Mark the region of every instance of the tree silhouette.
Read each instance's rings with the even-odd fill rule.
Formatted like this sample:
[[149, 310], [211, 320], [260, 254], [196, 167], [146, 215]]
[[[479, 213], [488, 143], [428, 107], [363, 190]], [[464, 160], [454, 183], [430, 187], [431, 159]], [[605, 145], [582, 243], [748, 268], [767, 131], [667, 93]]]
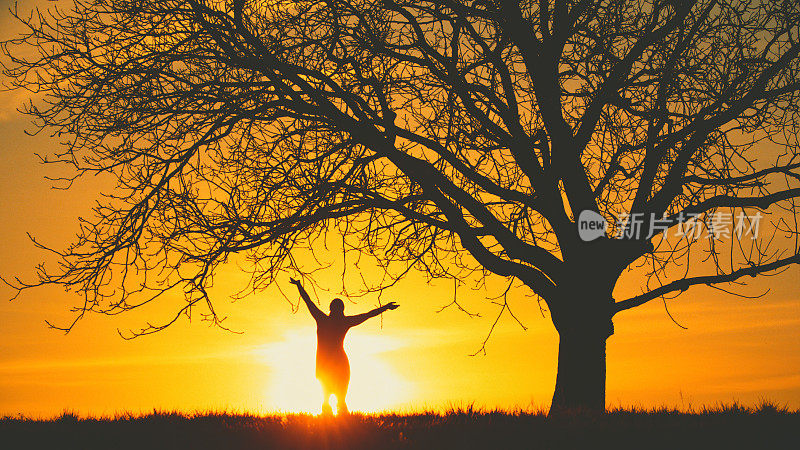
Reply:
[[[24, 109], [39, 127], [67, 139], [62, 151], [44, 160], [73, 166], [76, 176], [106, 172], [115, 175], [119, 185], [82, 224], [76, 242], [63, 253], [58, 271], [39, 270], [38, 283], [11, 282], [18, 290], [42, 284], [60, 284], [85, 296], [76, 318], [87, 312], [115, 314], [155, 300], [168, 289], [183, 288], [187, 300], [176, 317], [202, 306], [212, 321], [219, 322], [207, 290], [216, 269], [234, 254], [247, 253], [254, 267], [252, 289], [268, 286], [283, 269], [298, 270], [292, 252], [313, 247], [329, 234], [342, 234], [348, 252], [374, 255], [388, 275], [376, 290], [390, 285], [414, 268], [436, 277], [497, 276], [523, 283], [546, 307], [561, 338], [553, 408], [605, 409], [605, 345], [616, 313], [700, 284], [722, 286], [799, 262], [795, 200], [800, 194], [797, 130], [800, 86], [800, 7], [797, 2], [757, 0], [455, 1], [446, 0], [216, 1], [77, 0], [73, 10], [17, 15], [28, 31], [3, 45], [11, 85], [41, 94]], [[762, 226], [760, 239], [708, 239], [673, 235], [689, 216], [701, 221], [769, 210], [778, 214]], [[596, 211], [615, 227], [596, 240], [582, 240], [576, 218], [585, 210]], [[644, 267], [641, 295], [615, 300], [611, 294], [620, 275], [630, 267]], [[636, 217], [653, 218], [670, 233], [633, 233]], [[700, 275], [666, 276], [710, 255]], [[170, 323], [146, 326], [140, 333], [156, 332]]]

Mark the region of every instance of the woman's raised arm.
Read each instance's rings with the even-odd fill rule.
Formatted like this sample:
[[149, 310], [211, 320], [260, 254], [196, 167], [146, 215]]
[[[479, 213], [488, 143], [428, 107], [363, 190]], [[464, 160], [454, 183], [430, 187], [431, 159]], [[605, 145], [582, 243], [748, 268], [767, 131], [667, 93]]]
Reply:
[[361, 314], [347, 317], [347, 323], [349, 327], [357, 326], [370, 318], [377, 316], [381, 314], [387, 310], [393, 310], [399, 307], [398, 303], [392, 302], [389, 303], [366, 313]]
[[300, 281], [290, 277], [290, 282], [296, 286], [310, 313], [316, 322], [327, 316], [317, 307], [317, 306], [310, 298], [308, 294], [303, 287], [300, 282]]

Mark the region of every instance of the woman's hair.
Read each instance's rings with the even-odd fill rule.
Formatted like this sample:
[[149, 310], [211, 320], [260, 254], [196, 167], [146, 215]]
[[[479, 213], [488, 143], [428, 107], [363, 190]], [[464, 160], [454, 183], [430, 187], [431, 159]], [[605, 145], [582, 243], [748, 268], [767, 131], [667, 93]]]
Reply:
[[331, 301], [330, 306], [330, 312], [333, 316], [333, 314], [339, 315], [343, 315], [344, 311], [344, 303], [340, 298], [336, 298]]

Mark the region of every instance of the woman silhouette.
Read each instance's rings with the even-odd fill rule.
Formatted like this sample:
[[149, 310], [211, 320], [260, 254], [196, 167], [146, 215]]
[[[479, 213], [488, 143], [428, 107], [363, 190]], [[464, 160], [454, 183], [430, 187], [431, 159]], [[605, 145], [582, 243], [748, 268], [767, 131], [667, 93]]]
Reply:
[[316, 322], [317, 329], [316, 376], [322, 386], [324, 398], [322, 409], [323, 414], [332, 414], [332, 409], [329, 403], [330, 394], [334, 394], [337, 399], [337, 413], [347, 414], [346, 396], [350, 378], [350, 370], [349, 361], [343, 347], [343, 341], [348, 330], [372, 317], [382, 314], [385, 310], [393, 310], [400, 306], [392, 302], [363, 314], [351, 316], [344, 316], [344, 304], [341, 299], [336, 298], [330, 302], [330, 314], [326, 316], [312, 301], [298, 279], [290, 278], [291, 283], [296, 285], [310, 313]]

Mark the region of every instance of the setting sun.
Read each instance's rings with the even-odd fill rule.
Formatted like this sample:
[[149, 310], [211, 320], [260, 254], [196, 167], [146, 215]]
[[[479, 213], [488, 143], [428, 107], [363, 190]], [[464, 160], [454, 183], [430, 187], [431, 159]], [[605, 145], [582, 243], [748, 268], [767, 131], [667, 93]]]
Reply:
[[[315, 378], [314, 358], [316, 346], [316, 331], [309, 327], [286, 332], [282, 339], [258, 348], [253, 351], [256, 358], [271, 369], [269, 384], [265, 389], [264, 404], [275, 411], [317, 413], [321, 412], [322, 392], [319, 382]], [[349, 357], [352, 373], [347, 401], [352, 411], [375, 412], [389, 409], [408, 400], [413, 393], [411, 384], [396, 373], [391, 366], [382, 358], [381, 354], [404, 346], [400, 340], [380, 335], [352, 330], [345, 341], [345, 349]]]

